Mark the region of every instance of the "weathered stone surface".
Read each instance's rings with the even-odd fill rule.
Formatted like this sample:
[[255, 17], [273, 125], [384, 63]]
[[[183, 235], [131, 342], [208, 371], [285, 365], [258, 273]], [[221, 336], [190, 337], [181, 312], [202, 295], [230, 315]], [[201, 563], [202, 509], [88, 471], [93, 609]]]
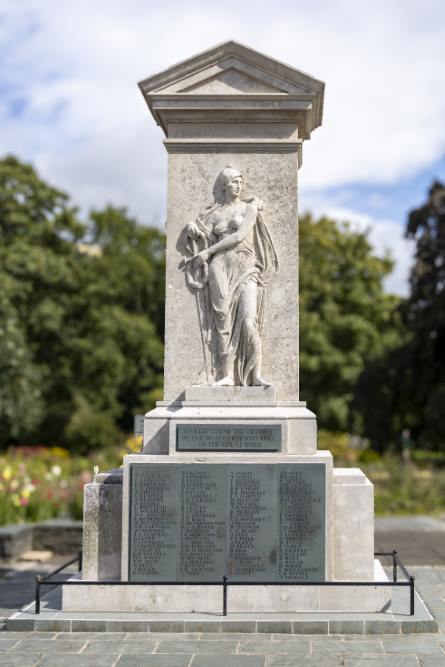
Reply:
[[[298, 277], [297, 232], [297, 177], [302, 141], [321, 123], [324, 83], [234, 42], [227, 42], [141, 82], [140, 87], [156, 120], [162, 127], [166, 136], [165, 145], [169, 154], [167, 227], [167, 252], [165, 370], [164, 396], [166, 401], [182, 400], [185, 387], [191, 384], [210, 385], [208, 351], [203, 336], [204, 324], [194, 290], [187, 287], [183, 271], [187, 237], [186, 226], [218, 198], [213, 190], [216, 177], [230, 164], [243, 178], [243, 202], [254, 196], [262, 201], [261, 214], [267, 233], [267, 243], [275, 247], [280, 266], [279, 280], [275, 274], [264, 294], [265, 311], [260, 333], [262, 344], [262, 376], [276, 387], [280, 401], [298, 400]], [[261, 274], [263, 264], [256, 263]]]
[[[244, 176], [247, 190], [264, 201], [263, 218], [273, 240], [280, 263], [280, 271], [267, 287], [262, 338], [262, 375], [275, 386], [280, 401], [298, 400], [298, 324], [297, 193], [297, 178], [298, 168], [297, 153], [281, 153], [259, 152], [235, 153], [176, 152], [169, 155], [167, 231], [166, 320], [165, 341], [165, 375], [164, 398], [173, 401], [182, 398], [185, 387], [191, 384], [208, 384], [203, 371], [205, 361], [195, 294], [187, 289], [183, 272], [179, 269], [184, 257], [184, 222], [193, 219], [212, 202], [212, 189], [216, 176], [226, 165], [235, 164]], [[182, 324], [178, 328], [179, 316]]]
[[373, 580], [374, 570], [374, 504], [373, 485], [359, 469], [333, 469], [333, 515], [334, 519], [333, 536], [333, 552], [334, 556], [333, 573], [335, 580]]
[[145, 415], [144, 428], [144, 445], [143, 454], [168, 454], [172, 455], [176, 453], [176, 425], [181, 424], [219, 424], [223, 426], [231, 424], [247, 425], [260, 423], [281, 425], [282, 433], [282, 454], [303, 455], [315, 453], [317, 448], [317, 425], [315, 415], [306, 408], [301, 406], [269, 405], [260, 406], [250, 405], [229, 405], [197, 405], [193, 406], [178, 404], [174, 406], [159, 406]]
[[118, 579], [120, 575], [121, 554], [122, 506], [122, 484], [116, 482], [121, 481], [122, 477], [115, 473], [106, 476], [101, 474], [102, 482], [84, 485], [84, 521], [83, 544], [83, 578], [92, 580], [111, 579]]
[[277, 405], [277, 394], [275, 386], [217, 386], [196, 385], [185, 387], [184, 399], [183, 404], [189, 405], [195, 403], [201, 406], [206, 405], [244, 405], [249, 405], [253, 406], [264, 405]]

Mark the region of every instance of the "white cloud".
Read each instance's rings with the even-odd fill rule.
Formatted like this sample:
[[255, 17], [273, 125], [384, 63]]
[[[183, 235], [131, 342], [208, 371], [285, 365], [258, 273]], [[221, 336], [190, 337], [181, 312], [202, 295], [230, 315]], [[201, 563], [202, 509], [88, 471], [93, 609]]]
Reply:
[[[290, 1], [280, 3], [226, 0], [222, 3], [127, 0], [78, 0], [74, 3], [28, 0], [12, 3], [0, 0], [0, 145], [3, 152], [13, 152], [34, 162], [46, 178], [68, 190], [81, 205], [126, 204], [142, 221], [162, 220], [165, 210], [166, 164], [161, 131], [156, 127], [135, 84], [142, 79], [219, 42], [233, 38], [326, 81], [325, 115], [323, 125], [304, 146], [304, 186], [319, 189], [351, 183], [390, 183], [408, 177], [438, 158], [445, 150], [445, 108], [443, 64], [445, 57], [445, 6], [442, 0], [390, 2], [386, 0]], [[391, 245], [401, 267], [407, 258], [402, 241]]]
[[387, 292], [404, 296], [408, 295], [408, 281], [410, 269], [413, 261], [414, 243], [404, 237], [402, 226], [394, 220], [376, 219], [366, 214], [336, 205], [321, 197], [313, 197], [307, 196], [307, 207], [315, 217], [325, 215], [340, 222], [348, 222], [352, 228], [362, 232], [367, 232], [369, 240], [378, 256], [382, 257], [389, 254], [395, 263], [392, 273], [384, 280], [384, 285]]

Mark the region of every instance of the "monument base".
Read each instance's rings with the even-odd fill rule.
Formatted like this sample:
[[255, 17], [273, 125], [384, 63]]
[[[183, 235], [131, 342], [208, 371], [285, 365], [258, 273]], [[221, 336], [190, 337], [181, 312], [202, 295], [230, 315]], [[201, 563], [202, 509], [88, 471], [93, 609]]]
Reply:
[[[222, 614], [222, 586], [204, 585], [120, 585], [106, 584], [99, 586], [82, 585], [63, 586], [62, 607], [64, 612], [99, 612], [108, 609], [118, 612], [177, 613], [199, 613]], [[391, 596], [389, 587], [367, 586], [320, 586], [314, 585], [290, 586], [284, 584], [279, 586], [228, 586], [227, 607], [229, 613], [253, 613], [346, 612], [384, 612], [390, 602]], [[374, 561], [374, 582], [389, 581], [379, 561]]]
[[[324, 463], [327, 469], [326, 486], [327, 511], [326, 522], [326, 581], [386, 581], [385, 576], [379, 564], [373, 563], [374, 543], [373, 486], [359, 469], [333, 469], [331, 452], [319, 451], [315, 455], [299, 456], [237, 454], [231, 455], [231, 461], [260, 462]], [[86, 580], [125, 581], [128, 571], [128, 525], [122, 530], [121, 516], [128, 521], [129, 486], [123, 484], [122, 469], [96, 475], [96, 482], [85, 486], [83, 562], [82, 578]], [[333, 611], [379, 611], [389, 600], [391, 588], [322, 586], [287, 586], [284, 582], [282, 586], [250, 586], [229, 588], [229, 610], [263, 611]], [[201, 586], [197, 584], [190, 587], [173, 586], [118, 585], [65, 587], [63, 597], [63, 610], [88, 611], [97, 603], [99, 609], [137, 611], [142, 599], [149, 603], [147, 610], [162, 611], [195, 611], [204, 603], [220, 613], [222, 601], [222, 587]], [[131, 464], [168, 462], [180, 466], [185, 462], [222, 462], [228, 457], [224, 453], [178, 454], [173, 457], [134, 455], [125, 458], [126, 468]]]

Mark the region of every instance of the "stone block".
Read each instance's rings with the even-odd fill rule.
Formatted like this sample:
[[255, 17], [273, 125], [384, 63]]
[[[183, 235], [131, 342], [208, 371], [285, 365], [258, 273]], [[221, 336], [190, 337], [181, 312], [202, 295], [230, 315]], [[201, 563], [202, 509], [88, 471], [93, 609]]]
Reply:
[[139, 586], [135, 585], [128, 588], [134, 588], [134, 610], [140, 612], [181, 612], [204, 613], [221, 613], [222, 609], [222, 586], [181, 586]]
[[228, 596], [228, 611], [233, 613], [236, 612], [265, 612], [278, 613], [306, 611], [319, 611], [319, 589], [315, 586], [284, 586], [239, 586], [229, 587]]
[[372, 581], [374, 576], [374, 506], [373, 485], [359, 469], [338, 469], [334, 468], [332, 496], [333, 502], [333, 579], [338, 580], [351, 580]]
[[120, 620], [106, 621], [106, 632], [108, 633], [112, 632], [113, 633], [120, 632], [124, 633], [133, 632], [143, 632], [145, 633], [149, 631], [149, 622], [141, 620]]
[[223, 619], [221, 626], [221, 632], [228, 633], [239, 633], [237, 634], [245, 633], [249, 633], [256, 632], [256, 621], [248, 621], [238, 620], [230, 621], [232, 620]]
[[314, 634], [328, 634], [328, 620], [298, 620], [292, 622], [292, 630], [293, 634], [311, 635]]
[[187, 405], [194, 403], [201, 406], [208, 405], [212, 406], [249, 405], [254, 406], [273, 405], [277, 405], [277, 392], [274, 386], [265, 387], [249, 386], [218, 386], [197, 385], [185, 387], [185, 397], [183, 402]]
[[105, 620], [93, 619], [73, 619], [71, 623], [71, 630], [73, 633], [82, 632], [80, 633], [89, 632], [87, 633], [106, 632], [107, 630], [107, 624]]
[[205, 621], [184, 621], [184, 633], [212, 633], [221, 634], [221, 621], [216, 619], [215, 620]]
[[[260, 406], [247, 403], [243, 405], [229, 402], [224, 405], [216, 405], [206, 404], [194, 405], [179, 403], [170, 406], [166, 405], [160, 405], [145, 415], [144, 424], [144, 441], [143, 454], [154, 455], [176, 455], [176, 428], [177, 424], [194, 425], [216, 424], [221, 425], [238, 424], [242, 425], [275, 424], [281, 425], [282, 431], [282, 454], [302, 454], [306, 455], [313, 454], [317, 451], [317, 426], [315, 414], [305, 408], [303, 403], [291, 402], [287, 405], [279, 405], [267, 404]], [[248, 387], [244, 389], [259, 389], [255, 387]], [[218, 389], [232, 389], [223, 387]]]
[[78, 586], [72, 585], [62, 586], [62, 608], [64, 612], [72, 611], [91, 612], [100, 612], [105, 610], [109, 610], [115, 612], [126, 612], [134, 610], [134, 586], [114, 586], [110, 585], [96, 586], [80, 585]]
[[329, 634], [360, 634], [360, 635], [365, 633], [365, 622], [360, 620], [329, 620]]
[[373, 620], [365, 620], [365, 628], [364, 630], [365, 634], [400, 634], [401, 628], [401, 623], [391, 618], [387, 620], [381, 620], [377, 619]]
[[[391, 596], [391, 591], [390, 587], [366, 586], [326, 586], [320, 588], [320, 611], [345, 612], [378, 612], [385, 611], [388, 607]], [[388, 581], [387, 577], [379, 561], [375, 559], [374, 566], [374, 581]]]
[[71, 620], [59, 619], [42, 619], [36, 618], [34, 627], [34, 631], [43, 632], [71, 632]]
[[144, 419], [143, 454], [164, 455], [169, 454], [169, 420], [168, 416], [152, 419], [152, 413], [148, 412]]
[[149, 632], [154, 633], [184, 633], [184, 621], [177, 621], [161, 620], [156, 621], [150, 621], [149, 626]]
[[257, 621], [257, 633], [278, 634], [290, 634], [293, 632], [292, 621]]
[[114, 473], [104, 477], [102, 483], [92, 483], [84, 486], [84, 521], [83, 544], [83, 578], [87, 580], [106, 580], [119, 579], [121, 566], [122, 517], [122, 476]]

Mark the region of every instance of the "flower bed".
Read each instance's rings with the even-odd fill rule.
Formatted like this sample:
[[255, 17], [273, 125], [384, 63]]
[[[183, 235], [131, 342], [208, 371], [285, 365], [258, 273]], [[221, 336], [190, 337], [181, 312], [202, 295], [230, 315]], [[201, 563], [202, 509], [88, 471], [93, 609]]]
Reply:
[[95, 472], [121, 466], [123, 455], [140, 450], [141, 437], [129, 437], [122, 449], [114, 452], [104, 451], [81, 457], [60, 447], [34, 446], [20, 446], [11, 448], [0, 455], [0, 525], [15, 523], [35, 522], [60, 517], [82, 518], [83, 494], [83, 486], [92, 480]]

